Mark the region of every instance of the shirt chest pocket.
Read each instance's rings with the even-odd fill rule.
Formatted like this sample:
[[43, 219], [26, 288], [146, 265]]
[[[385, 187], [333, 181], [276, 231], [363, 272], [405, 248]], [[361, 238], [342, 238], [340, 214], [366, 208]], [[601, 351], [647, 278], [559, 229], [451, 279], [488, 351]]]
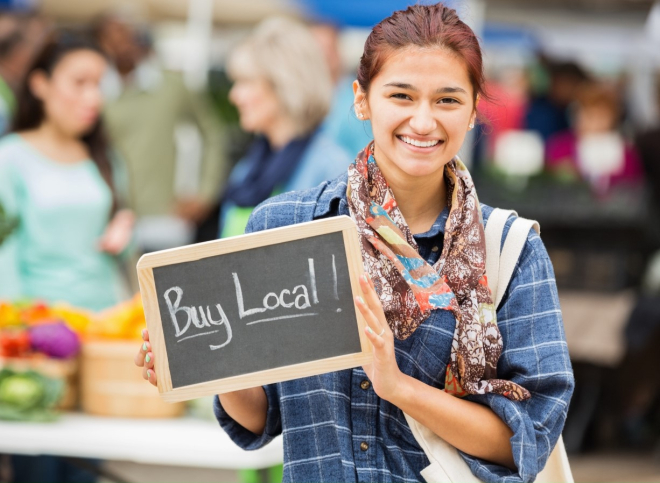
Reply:
[[410, 376], [436, 388], [444, 387], [444, 381], [446, 366], [449, 361], [455, 323], [455, 319], [450, 312], [442, 310], [436, 310], [423, 322], [407, 340], [403, 341], [395, 340], [397, 362], [401, 371]]

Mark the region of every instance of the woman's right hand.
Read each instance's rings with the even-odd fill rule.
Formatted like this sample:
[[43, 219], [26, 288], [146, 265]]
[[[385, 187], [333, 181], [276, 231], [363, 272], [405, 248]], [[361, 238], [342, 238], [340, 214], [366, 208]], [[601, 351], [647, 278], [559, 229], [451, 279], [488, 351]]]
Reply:
[[149, 341], [148, 329], [143, 329], [142, 334], [143, 341], [144, 341], [135, 357], [134, 361], [137, 366], [143, 368], [142, 372], [143, 378], [149, 381], [152, 385], [157, 386], [157, 377], [154, 368], [154, 357], [151, 351], [151, 345]]
[[[220, 397], [221, 403], [229, 415], [245, 428], [257, 434], [263, 433], [265, 427], [268, 404], [265, 392], [262, 387], [256, 387], [223, 394]], [[137, 366], [143, 368], [142, 372], [143, 378], [149, 381], [152, 385], [157, 386], [157, 377], [154, 368], [154, 358], [149, 338], [148, 330], [144, 329], [142, 332], [143, 343], [135, 357], [134, 361]]]

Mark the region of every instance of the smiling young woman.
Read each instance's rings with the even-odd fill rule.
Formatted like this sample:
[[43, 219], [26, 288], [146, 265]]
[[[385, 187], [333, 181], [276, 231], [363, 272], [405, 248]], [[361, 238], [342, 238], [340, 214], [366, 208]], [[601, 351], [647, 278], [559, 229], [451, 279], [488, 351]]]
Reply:
[[[216, 399], [216, 417], [235, 443], [246, 449], [257, 449], [282, 433], [284, 441], [284, 481], [422, 481], [421, 471], [430, 463], [407, 424], [404, 412], [458, 449], [474, 474], [483, 481], [532, 481], [542, 469], [563, 428], [574, 382], [566, 345], [551, 263], [539, 237], [531, 230], [501, 303], [496, 307], [485, 276], [485, 246], [484, 225], [493, 209], [479, 203], [469, 172], [456, 155], [476, 120], [478, 99], [485, 95], [481, 53], [476, 36], [450, 8], [440, 4], [412, 6], [380, 22], [369, 35], [354, 86], [356, 116], [371, 123], [375, 140], [360, 153], [345, 175], [310, 190], [284, 194], [264, 202], [252, 212], [247, 233], [331, 216], [350, 215], [357, 224], [366, 275], [360, 281], [364, 296], [355, 301], [368, 324], [366, 333], [375, 350], [372, 365], [223, 395]], [[148, 334], [136, 359], [146, 378], [156, 384]], [[508, 219], [505, 233], [514, 221]]]

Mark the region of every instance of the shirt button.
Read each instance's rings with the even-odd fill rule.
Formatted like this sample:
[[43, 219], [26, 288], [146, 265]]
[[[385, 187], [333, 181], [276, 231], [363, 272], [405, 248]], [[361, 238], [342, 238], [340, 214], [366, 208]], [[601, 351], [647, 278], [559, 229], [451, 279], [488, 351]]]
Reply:
[[363, 441], [360, 445], [360, 449], [363, 451], [367, 451], [369, 448], [369, 447], [368, 443], [364, 442]]
[[360, 383], [360, 387], [364, 390], [368, 390], [369, 389], [371, 385], [370, 381], [366, 380], [364, 380]]
[[439, 249], [439, 247], [437, 246], [433, 246], [432, 248], [432, 252], [437, 252]]

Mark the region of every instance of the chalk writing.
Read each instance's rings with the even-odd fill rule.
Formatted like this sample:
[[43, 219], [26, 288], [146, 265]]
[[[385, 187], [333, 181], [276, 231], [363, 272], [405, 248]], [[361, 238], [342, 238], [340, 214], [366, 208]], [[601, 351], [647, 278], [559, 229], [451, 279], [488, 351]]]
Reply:
[[[240, 320], [279, 309], [295, 309], [296, 313], [245, 321], [248, 326], [265, 322], [305, 317], [317, 316], [319, 312], [300, 312], [319, 304], [319, 298], [314, 258], [307, 258], [307, 274], [308, 284], [299, 284], [290, 289], [284, 289], [267, 293], [262, 300], [261, 306], [246, 308], [244, 294], [238, 272], [231, 272], [235, 291], [238, 316]], [[199, 329], [209, 328], [213, 326], [224, 327], [226, 334], [226, 339], [221, 345], [208, 345], [212, 351], [228, 345], [232, 339], [232, 331], [230, 322], [220, 302], [214, 306], [219, 318], [213, 319], [211, 306], [201, 307], [181, 305], [183, 290], [178, 285], [165, 291], [164, 296], [168, 312], [173, 326], [178, 343], [196, 337], [217, 334], [221, 329], [207, 331], [186, 335], [191, 327]], [[333, 298], [339, 300], [337, 284], [337, 272], [334, 255], [332, 255]]]
[[[178, 337], [186, 333], [191, 324], [198, 328], [211, 327], [211, 325], [224, 326], [227, 334], [227, 340], [222, 344], [209, 346], [211, 350], [219, 349], [227, 345], [232, 340], [232, 330], [228, 319], [220, 304], [215, 305], [220, 315], [220, 320], [214, 320], [211, 316], [210, 308], [206, 306], [206, 317], [201, 306], [199, 308], [201, 319], [197, 317], [197, 309], [194, 307], [179, 306], [183, 295], [183, 290], [179, 287], [173, 287], [168, 290], [164, 294], [170, 317], [175, 329], [175, 336]], [[182, 329], [179, 323], [177, 315], [180, 312], [184, 312], [187, 318], [185, 324]], [[176, 294], [176, 298], [173, 303], [169, 295], [172, 291]], [[204, 333], [206, 335], [218, 332], [217, 330]], [[185, 339], [192, 338], [187, 336]]]

